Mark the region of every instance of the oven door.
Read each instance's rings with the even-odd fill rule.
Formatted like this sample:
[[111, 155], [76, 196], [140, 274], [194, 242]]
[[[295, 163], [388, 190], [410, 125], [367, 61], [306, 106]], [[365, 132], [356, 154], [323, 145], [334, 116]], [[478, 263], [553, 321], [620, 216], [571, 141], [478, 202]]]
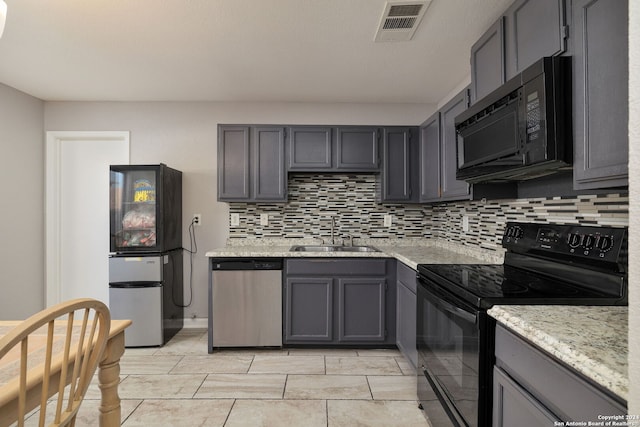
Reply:
[[417, 345], [419, 357], [418, 382], [418, 397], [433, 427], [446, 426], [484, 426], [490, 419], [490, 399], [490, 383], [487, 366], [487, 345], [493, 341], [486, 328], [487, 316], [485, 311], [474, 308], [446, 290], [421, 276], [418, 287], [417, 328]]

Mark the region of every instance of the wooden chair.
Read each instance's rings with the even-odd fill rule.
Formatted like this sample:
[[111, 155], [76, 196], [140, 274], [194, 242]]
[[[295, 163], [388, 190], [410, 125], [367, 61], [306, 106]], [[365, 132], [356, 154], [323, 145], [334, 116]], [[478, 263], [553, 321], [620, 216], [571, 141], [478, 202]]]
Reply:
[[34, 315], [24, 321], [0, 339], [0, 362], [6, 355], [9, 360], [15, 358], [16, 376], [0, 388], [0, 426], [8, 425], [16, 421], [18, 426], [23, 426], [26, 416], [39, 405], [39, 426], [44, 426], [47, 415], [47, 404], [50, 397], [55, 405], [51, 426], [59, 426], [74, 425], [78, 410], [97, 367], [103, 356], [110, 329], [110, 313], [106, 305], [99, 301], [91, 299], [76, 299], [53, 306]]

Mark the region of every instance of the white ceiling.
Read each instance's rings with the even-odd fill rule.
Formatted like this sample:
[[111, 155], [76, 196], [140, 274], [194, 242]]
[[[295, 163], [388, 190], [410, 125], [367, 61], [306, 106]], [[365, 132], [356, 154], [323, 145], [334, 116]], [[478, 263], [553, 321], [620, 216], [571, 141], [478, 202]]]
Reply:
[[151, 101], [266, 101], [390, 103], [436, 103], [469, 76], [469, 47], [506, 8], [512, 0], [433, 0], [413, 39], [407, 42], [377, 43], [373, 41], [386, 1], [382, 0], [7, 0], [8, 14], [4, 35], [0, 40], [0, 82], [44, 100]]

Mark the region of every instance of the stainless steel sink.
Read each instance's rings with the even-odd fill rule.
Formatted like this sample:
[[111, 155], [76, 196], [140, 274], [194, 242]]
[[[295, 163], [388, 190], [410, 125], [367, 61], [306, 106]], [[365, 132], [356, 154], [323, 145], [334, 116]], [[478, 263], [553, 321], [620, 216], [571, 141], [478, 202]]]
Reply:
[[291, 247], [290, 251], [301, 252], [379, 252], [379, 250], [371, 246], [346, 246], [324, 245], [299, 245]]
[[378, 252], [380, 251], [376, 248], [371, 246], [342, 246], [337, 248], [337, 251], [348, 252]]

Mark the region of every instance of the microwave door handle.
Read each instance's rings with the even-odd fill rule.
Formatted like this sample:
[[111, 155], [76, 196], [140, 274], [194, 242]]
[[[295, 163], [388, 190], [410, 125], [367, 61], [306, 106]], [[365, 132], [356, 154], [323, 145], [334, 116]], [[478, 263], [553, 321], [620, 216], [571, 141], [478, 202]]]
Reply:
[[446, 311], [459, 317], [466, 321], [476, 324], [477, 320], [477, 316], [462, 309], [446, 301], [444, 295], [439, 293], [437, 294], [430, 290], [433, 296], [437, 298], [436, 304]]

